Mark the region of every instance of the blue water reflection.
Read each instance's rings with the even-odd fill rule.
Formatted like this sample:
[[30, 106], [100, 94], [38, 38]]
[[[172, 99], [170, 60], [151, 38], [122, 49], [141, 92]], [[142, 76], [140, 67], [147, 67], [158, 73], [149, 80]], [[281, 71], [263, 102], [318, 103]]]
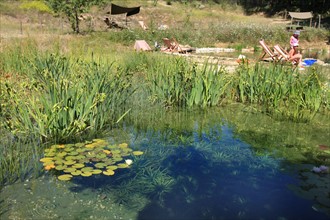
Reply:
[[[282, 159], [274, 158], [270, 155], [257, 155], [253, 150], [250, 145], [241, 141], [229, 126], [225, 124], [213, 127], [208, 133], [202, 132], [196, 123], [192, 134], [181, 132], [177, 144], [173, 139], [166, 139], [166, 137], [173, 137], [173, 131], [169, 130], [164, 133], [148, 131], [139, 133], [131, 132], [131, 146], [146, 152], [141, 158], [135, 158], [135, 164], [122, 180], [121, 187], [127, 187], [123, 184], [125, 178], [135, 178], [132, 182], [134, 190], [129, 191], [130, 196], [137, 192], [147, 197], [150, 202], [138, 213], [138, 219], [216, 219], [329, 219], [329, 210], [325, 207], [330, 204], [330, 197], [324, 197], [321, 207], [312, 197], [304, 199], [304, 191], [292, 190], [300, 187], [299, 173], [301, 169], [313, 175], [310, 171], [311, 165], [289, 165]], [[322, 177], [324, 184], [329, 186], [328, 174]], [[330, 193], [329, 188], [324, 188], [324, 194]]]

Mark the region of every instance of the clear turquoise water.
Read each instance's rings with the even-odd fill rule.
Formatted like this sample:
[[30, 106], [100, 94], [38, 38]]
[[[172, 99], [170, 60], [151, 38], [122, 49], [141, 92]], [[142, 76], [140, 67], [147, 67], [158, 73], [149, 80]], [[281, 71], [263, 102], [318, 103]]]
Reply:
[[321, 165], [312, 157], [308, 158], [309, 153], [297, 155], [305, 149], [312, 151], [317, 144], [329, 145], [328, 118], [320, 118], [312, 124], [294, 124], [287, 122], [277, 122], [262, 114], [235, 107], [234, 108], [204, 112], [176, 112], [158, 115], [150, 111], [146, 116], [136, 116], [135, 121], [127, 122], [123, 129], [112, 130], [104, 139], [112, 143], [128, 142], [131, 148], [145, 151], [142, 156], [130, 158], [134, 161], [130, 169], [120, 169], [114, 176], [97, 175], [90, 177], [76, 177], [70, 182], [58, 181], [54, 173], [49, 172], [36, 179], [31, 179], [5, 187], [0, 194], [1, 219], [172, 219], [291, 219], [330, 219], [330, 173], [317, 174], [310, 171], [314, 166]]

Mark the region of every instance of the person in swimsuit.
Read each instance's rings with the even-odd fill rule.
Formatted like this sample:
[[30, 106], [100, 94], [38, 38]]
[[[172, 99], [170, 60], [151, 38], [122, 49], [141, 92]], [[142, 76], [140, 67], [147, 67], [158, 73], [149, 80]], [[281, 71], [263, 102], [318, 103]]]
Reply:
[[302, 56], [299, 52], [298, 50], [299, 44], [299, 39], [300, 31], [296, 30], [298, 31], [293, 32], [295, 33], [290, 37], [290, 46], [289, 57], [289, 61], [291, 61], [296, 65], [300, 65], [302, 68]]

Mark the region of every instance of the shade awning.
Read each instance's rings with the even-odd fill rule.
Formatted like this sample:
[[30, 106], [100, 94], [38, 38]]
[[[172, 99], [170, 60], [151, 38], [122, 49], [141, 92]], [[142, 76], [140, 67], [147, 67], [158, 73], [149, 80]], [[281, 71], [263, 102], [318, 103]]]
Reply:
[[132, 16], [130, 15], [138, 14], [140, 11], [140, 5], [139, 7], [135, 7], [129, 8], [120, 6], [113, 4], [111, 4], [111, 10], [110, 14], [112, 15], [121, 14], [127, 13], [127, 16]]
[[289, 16], [290, 14], [291, 18], [298, 19], [309, 19], [313, 18], [313, 14], [310, 12], [289, 12]]

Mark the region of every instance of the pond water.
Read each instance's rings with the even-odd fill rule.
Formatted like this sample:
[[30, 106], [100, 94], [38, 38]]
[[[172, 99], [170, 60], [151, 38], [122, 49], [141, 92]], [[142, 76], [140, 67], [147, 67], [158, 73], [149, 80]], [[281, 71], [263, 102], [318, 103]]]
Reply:
[[307, 124], [299, 124], [275, 121], [252, 108], [235, 105], [229, 107], [212, 109], [205, 111], [154, 113], [151, 109], [130, 119], [122, 129], [111, 130], [104, 138], [110, 143], [119, 143], [126, 142], [133, 150], [140, 150], [145, 153], [138, 157], [131, 157], [133, 164], [127, 169], [119, 169], [114, 176], [94, 175], [90, 177], [75, 177], [70, 181], [59, 181], [54, 172], [47, 172], [36, 179], [32, 178], [3, 188], [0, 195], [0, 219], [144, 219], [176, 219], [180, 220], [211, 219], [330, 219], [330, 173], [312, 173], [313, 166], [329, 165], [329, 153], [320, 157], [319, 146], [329, 146], [330, 135], [329, 131], [330, 119], [325, 116], [317, 116], [314, 122]]

